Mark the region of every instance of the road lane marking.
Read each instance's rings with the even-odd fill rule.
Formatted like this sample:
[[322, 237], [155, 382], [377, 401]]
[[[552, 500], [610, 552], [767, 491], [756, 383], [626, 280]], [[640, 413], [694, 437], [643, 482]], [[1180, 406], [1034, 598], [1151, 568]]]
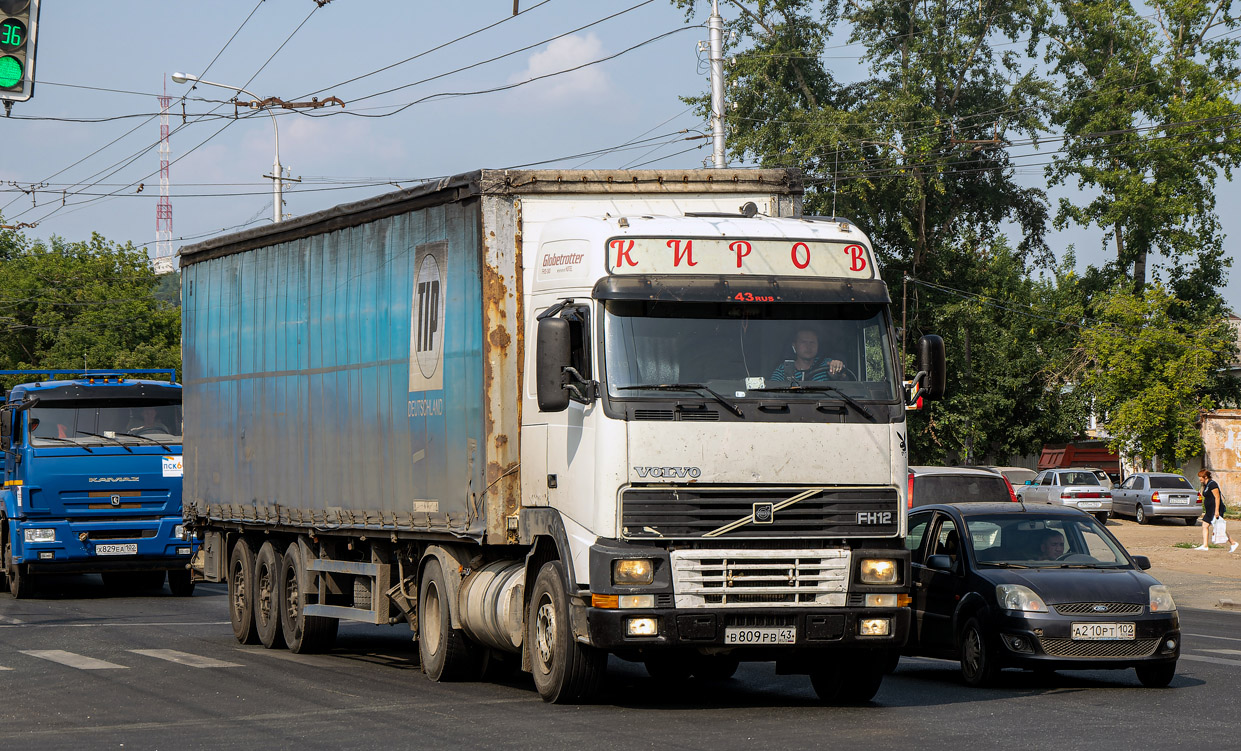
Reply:
[[1241, 650], [1229, 649], [1210, 649], [1196, 648], [1196, 651], [1235, 656], [1241, 656]]
[[14, 669], [12, 668], [0, 665], [0, 671], [10, 671]]
[[136, 623], [121, 622], [107, 623], [30, 623], [12, 624], [0, 623], [0, 629], [17, 628], [29, 629], [34, 628], [93, 628], [112, 627], [129, 628], [152, 627], [187, 626], [208, 626], [229, 625], [231, 621], [219, 621], [215, 622], [158, 622]]
[[1212, 663], [1222, 665], [1226, 665], [1241, 666], [1241, 660], [1229, 660], [1220, 658], [1196, 656], [1197, 655], [1188, 655], [1183, 653], [1179, 656], [1181, 660], [1187, 660]]
[[115, 669], [128, 669], [127, 667], [61, 650], [21, 650], [22, 654], [50, 661], [74, 668], [86, 670]]
[[142, 649], [140, 650], [127, 650], [132, 653], [163, 660], [196, 668], [217, 668], [244, 667], [240, 664], [168, 649]]
[[16, 625], [20, 625], [25, 622], [20, 619], [12, 617], [0, 615], [0, 623]]
[[1205, 634], [1185, 633], [1184, 636], [1190, 636], [1194, 637], [1215, 639], [1235, 641], [1241, 641], [1241, 638], [1209, 635]]

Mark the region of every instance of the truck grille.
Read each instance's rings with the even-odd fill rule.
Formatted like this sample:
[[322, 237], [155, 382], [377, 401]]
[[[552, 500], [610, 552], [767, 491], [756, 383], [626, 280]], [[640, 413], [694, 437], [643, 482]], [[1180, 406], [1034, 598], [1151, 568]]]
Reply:
[[671, 552], [676, 608], [738, 607], [793, 607], [811, 605], [843, 607], [846, 603], [848, 577], [850, 569], [850, 552], [846, 550], [679, 550]]
[[[692, 539], [697, 538], [752, 539], [867, 536], [872, 538], [897, 535], [900, 513], [897, 491], [893, 488], [823, 488], [787, 487], [779, 488], [691, 486], [646, 486], [625, 488], [621, 494], [622, 536], [628, 539]], [[792, 503], [786, 503], [797, 496], [805, 496]]]
[[1159, 643], [1159, 639], [1080, 641], [1065, 639], [1041, 638], [1040, 645], [1046, 654], [1057, 657], [1092, 658], [1136, 658], [1147, 657], [1153, 654]]

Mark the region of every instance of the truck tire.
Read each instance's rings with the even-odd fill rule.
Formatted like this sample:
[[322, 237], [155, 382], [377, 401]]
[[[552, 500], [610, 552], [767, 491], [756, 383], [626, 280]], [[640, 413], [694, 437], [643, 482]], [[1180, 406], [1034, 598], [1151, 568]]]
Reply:
[[535, 685], [544, 701], [551, 703], [573, 703], [589, 701], [599, 691], [606, 668], [607, 654], [601, 650], [580, 643], [573, 637], [563, 565], [558, 560], [543, 564], [535, 582], [529, 603], [526, 644], [531, 651], [532, 672]]
[[254, 574], [255, 552], [244, 538], [239, 538], [234, 545], [229, 559], [227, 581], [230, 620], [235, 637], [240, 644], [256, 644], [259, 640], [254, 618]]
[[176, 597], [188, 597], [193, 596], [195, 588], [195, 583], [188, 569], [169, 570], [167, 576], [169, 589], [172, 595]]
[[811, 684], [820, 700], [826, 704], [863, 704], [871, 701], [881, 686], [887, 664], [886, 658], [876, 653], [867, 657], [851, 657], [843, 659], [828, 657], [823, 664], [816, 666], [810, 673]]
[[421, 670], [431, 679], [438, 682], [470, 680], [481, 674], [480, 651], [462, 631], [451, 627], [451, 595], [439, 560], [433, 557], [428, 560], [423, 572], [419, 588], [418, 609], [418, 641]]
[[663, 651], [648, 655], [642, 660], [649, 677], [665, 683], [682, 682], [687, 681], [693, 671], [693, 663], [690, 655], [678, 650], [676, 651]]
[[692, 672], [695, 677], [704, 681], [721, 681], [731, 679], [739, 667], [739, 660], [736, 656], [728, 654], [715, 654], [713, 655], [698, 655], [693, 662]]
[[32, 596], [34, 592], [34, 579], [30, 574], [21, 572], [20, 566], [13, 563], [12, 546], [7, 534], [7, 520], [0, 520], [4, 526], [3, 559], [3, 568], [11, 595], [16, 599], [26, 599]]
[[269, 539], [261, 547], [254, 563], [254, 618], [259, 640], [263, 646], [269, 649], [285, 647], [281, 624], [279, 599], [281, 556]]
[[291, 652], [302, 654], [326, 651], [334, 645], [338, 629], [338, 619], [319, 616], [306, 616], [303, 609], [304, 605], [317, 600], [317, 594], [311, 593], [298, 542], [293, 542], [284, 553], [280, 571], [280, 622], [285, 641]]

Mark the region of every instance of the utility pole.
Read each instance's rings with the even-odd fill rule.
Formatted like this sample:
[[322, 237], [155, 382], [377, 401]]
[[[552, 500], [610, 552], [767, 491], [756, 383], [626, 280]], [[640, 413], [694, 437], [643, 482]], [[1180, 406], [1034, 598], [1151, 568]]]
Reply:
[[712, 12], [708, 24], [709, 29], [711, 90], [711, 122], [713, 142], [713, 168], [726, 168], [725, 155], [725, 141], [723, 117], [724, 111], [723, 33], [723, 21], [718, 9], [718, 0], [712, 0]]

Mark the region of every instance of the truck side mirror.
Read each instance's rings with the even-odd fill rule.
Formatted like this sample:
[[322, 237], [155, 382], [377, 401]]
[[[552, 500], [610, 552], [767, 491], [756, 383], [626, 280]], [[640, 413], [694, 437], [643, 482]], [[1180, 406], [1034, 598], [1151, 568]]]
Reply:
[[544, 412], [558, 412], [567, 409], [570, 399], [564, 370], [571, 366], [571, 338], [569, 321], [556, 317], [548, 317], [537, 322], [536, 345], [536, 390], [539, 409]]
[[927, 374], [923, 389], [923, 397], [928, 400], [937, 400], [942, 398], [945, 392], [946, 376], [946, 361], [945, 346], [942, 338], [937, 335], [929, 334], [921, 337], [918, 342], [919, 362], [919, 369]]

